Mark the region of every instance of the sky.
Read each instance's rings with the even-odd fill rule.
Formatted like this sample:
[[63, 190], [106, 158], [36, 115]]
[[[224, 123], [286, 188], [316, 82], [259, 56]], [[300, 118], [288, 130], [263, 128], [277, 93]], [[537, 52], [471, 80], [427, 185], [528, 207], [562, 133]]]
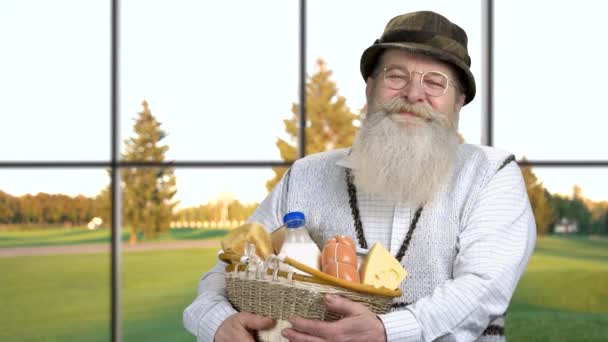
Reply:
[[[132, 136], [132, 125], [144, 99], [169, 135], [164, 141], [169, 147], [167, 160], [279, 160], [276, 138], [285, 136], [282, 120], [291, 117], [290, 105], [298, 100], [299, 3], [294, 0], [231, 1], [163, 0], [124, 0], [121, 5], [120, 68], [120, 141]], [[104, 161], [110, 159], [110, 0], [1, 0], [0, 7], [0, 116], [2, 124], [0, 161]], [[533, 160], [608, 160], [605, 134], [608, 118], [603, 100], [608, 70], [603, 64], [608, 58], [602, 30], [589, 30], [589, 22], [601, 22], [608, 6], [601, 1], [495, 1], [495, 109], [494, 146]], [[390, 17], [414, 10], [435, 10], [466, 29], [473, 70], [477, 83], [478, 97], [461, 111], [460, 130], [468, 143], [480, 143], [482, 127], [482, 1], [308, 0], [307, 73], [313, 73], [316, 58], [323, 58], [333, 72], [333, 79], [353, 112], [364, 106], [364, 83], [358, 71], [361, 53], [379, 37]], [[266, 194], [265, 181], [273, 176], [269, 168], [176, 170], [180, 207], [201, 204], [228, 191], [245, 202], [260, 202]], [[16, 195], [41, 192], [94, 195], [109, 181], [103, 169], [0, 169], [0, 190]], [[574, 184], [580, 184], [584, 195], [595, 200], [608, 200], [608, 168], [535, 168], [535, 172], [551, 193], [569, 194]]]

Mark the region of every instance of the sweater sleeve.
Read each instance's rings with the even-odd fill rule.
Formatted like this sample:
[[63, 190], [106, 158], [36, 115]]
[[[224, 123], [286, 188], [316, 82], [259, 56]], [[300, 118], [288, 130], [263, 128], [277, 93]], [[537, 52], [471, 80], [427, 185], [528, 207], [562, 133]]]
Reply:
[[385, 325], [388, 341], [430, 341], [440, 338], [446, 338], [461, 341], [474, 340], [479, 337], [490, 322], [504, 314], [518, 282], [525, 269], [534, 248], [536, 237], [535, 222], [520, 169], [515, 163], [510, 163], [493, 177], [475, 201], [470, 214], [464, 220], [464, 225], [458, 239], [458, 249], [453, 265], [453, 278], [440, 285], [428, 296], [421, 298], [401, 311], [394, 312], [379, 316]]
[[[198, 286], [197, 297], [185, 310], [183, 314], [183, 322], [186, 329], [191, 333], [197, 337], [197, 341], [201, 342], [206, 341], [213, 341], [216, 331], [224, 320], [237, 312], [228, 301], [226, 296], [224, 272], [226, 264], [222, 262], [218, 262], [218, 264], [204, 275], [201, 279]], [[282, 215], [285, 199], [287, 192], [285, 186], [289, 173], [286, 174], [269, 195], [264, 200], [247, 221], [260, 223], [269, 230], [273, 229], [281, 225]]]
[[237, 312], [230, 304], [226, 298], [224, 274], [225, 263], [218, 262], [218, 264], [204, 275], [199, 282], [197, 299], [184, 310], [183, 319], [184, 325], [188, 331], [197, 337], [197, 341], [213, 341], [216, 331], [224, 320]]

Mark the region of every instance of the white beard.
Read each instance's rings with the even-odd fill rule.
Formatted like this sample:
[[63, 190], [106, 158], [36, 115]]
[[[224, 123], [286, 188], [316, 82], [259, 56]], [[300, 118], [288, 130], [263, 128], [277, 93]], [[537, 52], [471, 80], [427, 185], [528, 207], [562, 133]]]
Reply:
[[[459, 138], [457, 132], [457, 113], [452, 121], [445, 114], [433, 113], [429, 106], [411, 105], [400, 99], [393, 100], [378, 104], [370, 104], [368, 114], [354, 141], [351, 156], [355, 185], [364, 192], [380, 196], [387, 199], [404, 202], [412, 206], [419, 206], [431, 200], [450, 172], [455, 159]], [[407, 124], [399, 113], [404, 111], [413, 112], [427, 120], [416, 121], [417, 125]], [[420, 120], [415, 117], [407, 120]]]

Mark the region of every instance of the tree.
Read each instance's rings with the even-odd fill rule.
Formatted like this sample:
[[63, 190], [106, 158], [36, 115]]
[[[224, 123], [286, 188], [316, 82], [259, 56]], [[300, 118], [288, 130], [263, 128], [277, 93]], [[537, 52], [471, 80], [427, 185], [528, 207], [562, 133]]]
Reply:
[[[130, 227], [130, 244], [136, 243], [138, 231], [146, 237], [154, 237], [168, 230], [173, 209], [177, 203], [171, 200], [176, 193], [176, 181], [173, 168], [137, 168], [133, 167], [122, 169], [123, 206], [125, 225]], [[169, 147], [159, 143], [166, 137], [166, 133], [160, 128], [161, 124], [152, 114], [146, 101], [142, 101], [143, 111], [139, 113], [134, 126], [135, 136], [125, 141], [126, 147], [122, 157], [126, 161], [162, 162]]]
[[[112, 194], [111, 190], [110, 185], [106, 185], [97, 195], [94, 200], [94, 215], [101, 218], [103, 222], [106, 222], [108, 226], [111, 224], [112, 206]], [[108, 171], [108, 175], [109, 175], [111, 179], [111, 171]]]
[[570, 213], [572, 217], [579, 223], [579, 231], [582, 233], [589, 233], [591, 230], [591, 213], [587, 206], [585, 205], [581, 187], [577, 185], [573, 185], [573, 191], [572, 198], [570, 204]]
[[80, 195], [74, 198], [72, 209], [72, 212], [70, 213], [71, 221], [77, 224], [85, 224], [91, 219], [95, 216], [95, 208], [96, 202], [94, 198], [90, 198]]
[[5, 191], [0, 190], [0, 223], [5, 224], [9, 223], [13, 223], [16, 212], [17, 207], [16, 202], [17, 202], [15, 198], [9, 194], [4, 192]]
[[41, 192], [35, 195], [28, 194], [18, 197], [13, 196], [0, 190], [0, 224], [20, 224], [50, 227], [61, 224], [66, 227], [76, 225], [84, 224], [94, 216], [94, 208], [95, 200], [82, 195], [78, 195], [73, 197], [63, 194], [49, 194]]
[[540, 182], [529, 166], [523, 166], [521, 169], [533, 212], [536, 223], [537, 235], [543, 235], [547, 233], [552, 222], [553, 216], [552, 208], [550, 205], [548, 193], [544, 188], [542, 182]]
[[200, 221], [207, 222], [212, 221], [218, 224], [218, 222], [231, 222], [235, 220], [240, 221], [245, 220], [252, 215], [258, 205], [257, 203], [245, 204], [229, 196], [221, 195], [219, 200], [212, 201], [195, 207], [183, 208], [176, 212], [174, 216], [176, 220], [188, 222], [195, 221]]
[[[309, 78], [306, 88], [306, 147], [305, 154], [312, 154], [336, 148], [350, 147], [357, 129], [353, 122], [358, 116], [351, 111], [346, 104], [345, 97], [339, 96], [335, 82], [330, 79], [332, 73], [322, 59], [318, 59], [316, 63], [316, 72]], [[286, 131], [290, 138], [290, 142], [279, 138], [276, 144], [279, 150], [282, 159], [292, 161], [297, 159], [297, 146], [296, 141], [298, 134], [298, 120], [299, 104], [293, 103], [291, 108], [292, 116], [284, 121]], [[269, 192], [282, 177], [286, 170], [282, 167], [274, 167], [275, 176], [265, 184]]]
[[573, 192], [572, 197], [556, 195], [551, 196], [551, 204], [554, 209], [554, 221], [558, 221], [563, 218], [576, 222], [580, 233], [589, 233], [592, 229], [592, 214], [585, 204], [585, 200], [582, 196], [582, 192], [579, 186], [575, 185], [573, 188]]
[[608, 219], [608, 202], [604, 201], [597, 202], [593, 202], [589, 200], [587, 204], [590, 211], [592, 221], [591, 228], [591, 233], [596, 234], [604, 234], [607, 228], [606, 224]]

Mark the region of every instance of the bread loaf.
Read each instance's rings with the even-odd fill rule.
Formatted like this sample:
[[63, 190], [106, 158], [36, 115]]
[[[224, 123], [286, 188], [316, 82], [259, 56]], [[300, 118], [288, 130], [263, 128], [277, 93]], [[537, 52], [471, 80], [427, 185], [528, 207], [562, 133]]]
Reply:
[[270, 235], [271, 240], [274, 253], [274, 254], [278, 255], [280, 252], [285, 239], [286, 231], [285, 225], [273, 231]]
[[357, 283], [360, 283], [357, 265], [356, 247], [352, 239], [347, 236], [336, 236], [326, 242], [322, 252], [321, 261], [322, 271], [338, 278]]
[[224, 252], [231, 253], [241, 256], [244, 255], [245, 249], [247, 244], [250, 243], [254, 244], [256, 248], [256, 252], [257, 256], [263, 259], [267, 258], [272, 252], [272, 245], [270, 236], [264, 226], [256, 222], [252, 222], [240, 226], [230, 231], [221, 241], [221, 246]]

